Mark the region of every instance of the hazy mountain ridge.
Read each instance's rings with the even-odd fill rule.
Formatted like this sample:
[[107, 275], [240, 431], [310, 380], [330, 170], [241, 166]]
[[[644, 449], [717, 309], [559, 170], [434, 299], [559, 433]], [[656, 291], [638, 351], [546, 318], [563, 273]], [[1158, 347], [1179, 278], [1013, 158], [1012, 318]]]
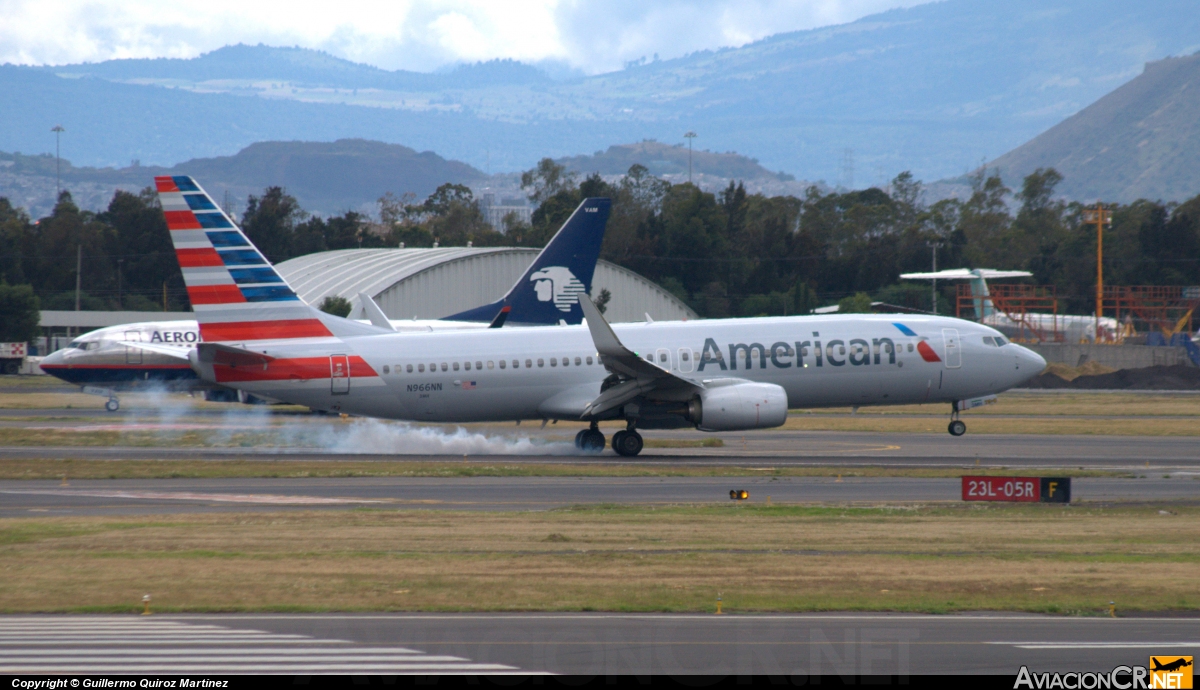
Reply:
[[1058, 190], [1069, 198], [1126, 202], [1141, 198], [1183, 201], [1200, 191], [1200, 170], [1195, 166], [1200, 154], [1200, 53], [1186, 57], [1172, 58], [1148, 64], [1143, 74], [1030, 141], [990, 163], [1011, 186], [1037, 168], [1053, 167], [1065, 176]]
[[[267, 186], [282, 186], [300, 201], [304, 209], [328, 215], [350, 210], [373, 212], [376, 200], [389, 191], [399, 195], [411, 193], [422, 199], [446, 182], [481, 185], [487, 176], [467, 164], [446, 159], [430, 151], [419, 152], [407, 147], [358, 139], [348, 139], [331, 142], [258, 142], [231, 156], [193, 159], [172, 167], [145, 166], [118, 168], [78, 168], [63, 160], [61, 179], [63, 187], [71, 191], [77, 204], [84, 208], [105, 208], [116, 188], [134, 192], [152, 184], [155, 175], [192, 175], [220, 202], [228, 198], [243, 207], [248, 194], [260, 195]], [[0, 153], [0, 196], [9, 196], [14, 205], [27, 208], [34, 217], [48, 212], [53, 202], [55, 163], [53, 156], [25, 156]]]
[[645, 166], [653, 176], [686, 175], [689, 167], [689, 153], [694, 174], [725, 178], [751, 180], [767, 178], [789, 181], [796, 179], [789, 174], [772, 172], [761, 166], [757, 160], [732, 152], [717, 153], [706, 150], [689, 150], [687, 146], [666, 144], [648, 140], [631, 144], [614, 145], [593, 154], [560, 158], [557, 162], [573, 171], [585, 174], [596, 172], [602, 175], [624, 175], [632, 165], [639, 164]]
[[853, 149], [854, 186], [881, 183], [907, 168], [926, 180], [958, 175], [1029, 140], [1138, 74], [1145, 62], [1199, 47], [1200, 8], [1188, 0], [1164, 0], [1149, 6], [1132, 0], [950, 0], [877, 14], [842, 26], [781, 34], [737, 48], [706, 51], [590, 77], [554, 82], [531, 66], [490, 62], [443, 73], [388, 72], [304, 49], [235, 45], [193, 60], [125, 61], [46, 68], [0, 67], [0, 84], [23, 95], [20, 103], [0, 103], [0, 119], [12, 125], [0, 132], [0, 150], [50, 150], [49, 126], [62, 122], [73, 159], [90, 164], [110, 164], [135, 158], [167, 164], [193, 157], [227, 155], [255, 141], [290, 139], [314, 141], [364, 137], [430, 149], [490, 171], [525, 169], [542, 156], [561, 157], [648, 137], [674, 143], [690, 128], [699, 134], [696, 145], [711, 150], [735, 150], [801, 178], [849, 184], [844, 150]]
[[401, 70], [391, 71], [337, 57], [322, 51], [293, 47], [236, 44], [218, 49], [190, 59], [174, 58], [126, 59], [43, 67], [39, 68], [59, 75], [73, 77], [89, 76], [108, 80], [131, 82], [150, 80], [182, 82], [278, 80], [308, 85], [348, 88], [420, 89], [471, 88], [496, 84], [549, 82], [549, 76], [535, 67], [512, 60], [498, 60], [462, 65], [444, 72], [424, 73]]

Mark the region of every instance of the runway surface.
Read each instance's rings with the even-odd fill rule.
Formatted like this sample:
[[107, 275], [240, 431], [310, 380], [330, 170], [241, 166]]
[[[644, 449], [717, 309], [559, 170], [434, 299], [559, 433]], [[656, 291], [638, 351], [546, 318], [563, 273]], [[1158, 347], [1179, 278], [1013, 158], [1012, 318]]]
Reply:
[[935, 616], [874, 614], [820, 615], [519, 614], [420, 614], [332, 615], [12, 616], [0, 618], [0, 673], [83, 675], [111, 673], [274, 673], [296, 675], [331, 673], [371, 673], [375, 674], [479, 672], [607, 674], [759, 674], [775, 676], [974, 673], [1013, 675], [1025, 664], [1032, 671], [1108, 671], [1119, 665], [1147, 665], [1150, 654], [1200, 655], [1197, 619], [1161, 618], [1074, 618], [1003, 614]]
[[[546, 430], [490, 427], [482, 431], [469, 430], [468, 434], [479, 434], [479, 442], [468, 443], [450, 436], [409, 438], [402, 432], [393, 432], [379, 443], [351, 440], [333, 448], [209, 448], [90, 446], [0, 446], [0, 460], [31, 458], [205, 460], [216, 459], [297, 460], [401, 460], [453, 462], [491, 457], [527, 463], [607, 464], [615, 463], [762, 466], [791, 467], [796, 466], [983, 467], [1160, 470], [1200, 470], [1200, 438], [1158, 436], [1004, 435], [970, 434], [957, 438], [944, 434], [788, 431], [763, 431], [710, 435], [723, 440], [724, 448], [647, 448], [636, 459], [620, 458], [610, 450], [599, 456], [574, 454], [567, 439], [574, 429]], [[692, 432], [650, 432], [644, 434], [648, 438], [700, 440], [711, 436]], [[517, 441], [531, 440], [517, 452]]]
[[[496, 477], [430, 478], [376, 477], [368, 478], [98, 480], [59, 482], [29, 481], [0, 481], [0, 517], [189, 513], [366, 508], [499, 511], [544, 510], [574, 505], [614, 503], [631, 505], [728, 504], [730, 489], [747, 489], [750, 503], [761, 504], [770, 499], [773, 504], [922, 502], [961, 500], [961, 481], [956, 479], [894, 478], [748, 477]], [[1073, 478], [1071, 499], [1075, 502], [1200, 502], [1200, 481], [1192, 474], [1178, 474], [1165, 478]]]

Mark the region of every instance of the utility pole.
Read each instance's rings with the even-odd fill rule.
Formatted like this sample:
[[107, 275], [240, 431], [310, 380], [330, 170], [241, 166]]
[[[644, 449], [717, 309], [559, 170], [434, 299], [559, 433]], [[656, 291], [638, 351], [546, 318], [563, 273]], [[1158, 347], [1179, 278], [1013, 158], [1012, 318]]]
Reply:
[[80, 306], [81, 302], [80, 298], [81, 288], [81, 275], [82, 253], [82, 246], [81, 244], [77, 246], [77, 274], [75, 296], [75, 310], [76, 312], [80, 311]]
[[118, 306], [119, 310], [123, 309], [123, 299], [122, 280], [123, 266], [124, 258], [118, 260]]
[[1084, 224], [1090, 224], [1095, 223], [1097, 230], [1097, 273], [1094, 342], [1098, 342], [1101, 335], [1100, 319], [1102, 318], [1103, 302], [1103, 267], [1102, 263], [1103, 251], [1102, 233], [1105, 225], [1111, 222], [1112, 212], [1104, 208], [1101, 202], [1097, 201], [1095, 208], [1084, 209]]
[[57, 204], [58, 198], [61, 194], [60, 169], [60, 135], [65, 129], [60, 125], [56, 125], [51, 131], [56, 134], [56, 196], [55, 203]]
[[693, 168], [692, 163], [692, 140], [698, 135], [693, 131], [688, 130], [683, 136], [688, 139], [689, 149], [689, 184], [692, 184], [692, 172]]
[[[926, 242], [927, 246], [931, 248], [932, 252], [932, 272], [937, 273], [937, 250], [944, 244], [941, 242]], [[932, 313], [936, 315], [938, 312], [938, 304], [936, 286], [936, 278], [931, 279], [931, 293]]]

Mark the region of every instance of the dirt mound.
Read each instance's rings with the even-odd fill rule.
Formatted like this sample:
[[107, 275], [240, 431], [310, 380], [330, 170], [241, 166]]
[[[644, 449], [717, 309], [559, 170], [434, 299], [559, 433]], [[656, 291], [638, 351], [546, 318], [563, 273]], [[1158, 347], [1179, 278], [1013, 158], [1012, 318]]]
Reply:
[[1053, 374], [1067, 381], [1072, 381], [1081, 376], [1092, 376], [1112, 373], [1118, 371], [1117, 369], [1105, 366], [1094, 361], [1090, 361], [1078, 367], [1070, 367], [1061, 363], [1051, 363], [1042, 374]]
[[[1182, 365], [1149, 367], [1136, 369], [1111, 370], [1107, 373], [1087, 374], [1079, 371], [1087, 368], [1087, 364], [1077, 369], [1052, 364], [1044, 373], [1022, 386], [1026, 388], [1043, 389], [1124, 390], [1200, 390], [1200, 368]], [[1069, 379], [1062, 375], [1060, 371], [1073, 376]], [[1100, 364], [1095, 366], [1105, 370]]]

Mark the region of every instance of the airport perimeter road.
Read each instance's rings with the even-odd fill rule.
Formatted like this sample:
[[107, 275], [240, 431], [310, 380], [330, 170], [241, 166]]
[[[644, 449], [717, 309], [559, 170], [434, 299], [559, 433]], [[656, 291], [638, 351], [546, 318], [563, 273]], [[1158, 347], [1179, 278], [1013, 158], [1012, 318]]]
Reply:
[[1108, 671], [1118, 665], [1146, 665], [1151, 654], [1200, 655], [1197, 619], [1076, 618], [997, 614], [938, 616], [874, 614], [835, 615], [510, 614], [279, 615], [89, 616], [17, 616], [0, 618], [0, 673], [98, 674], [103, 673], [353, 673], [542, 672], [593, 675], [624, 674], [762, 674], [775, 676], [972, 673], [1015, 675], [1022, 664], [1034, 671]]
[[[29, 481], [0, 481], [0, 517], [28, 517], [42, 515], [110, 515], [366, 508], [493, 511], [550, 509], [581, 504], [667, 505], [674, 504], [725, 504], [731, 489], [747, 489], [751, 503], [762, 504], [769, 498], [776, 504], [959, 501], [962, 483], [957, 479], [898, 478], [746, 477], [503, 477], [437, 478], [374, 477], [364, 478], [99, 480], [71, 481], [66, 487], [57, 482]], [[1197, 502], [1200, 498], [1200, 482], [1187, 474], [1166, 479], [1078, 478], [1072, 480], [1073, 501]]]
[[[495, 447], [503, 449], [514, 439], [559, 439], [545, 454], [509, 454], [490, 456], [525, 463], [612, 464], [660, 464], [782, 466], [996, 467], [1200, 470], [1200, 438], [1159, 436], [1001, 435], [969, 434], [958, 439], [943, 433], [933, 434], [789, 431], [756, 431], [734, 434], [714, 434], [726, 444], [717, 448], [646, 448], [637, 459], [620, 458], [610, 450], [599, 456], [562, 453], [571, 448], [563, 433], [574, 434], [574, 429], [523, 430], [510, 427], [486, 427], [477, 431], [500, 442]], [[469, 458], [454, 450], [453, 440], [446, 441], [446, 451], [417, 454], [404, 453], [409, 447], [401, 437], [394, 448], [362, 448], [362, 452], [329, 451], [324, 449], [67, 446], [0, 446], [0, 460], [32, 458], [201, 460], [210, 459], [303, 460], [410, 460], [456, 462], [490, 457], [473, 451]], [[649, 432], [644, 435], [648, 438], [699, 440], [710, 436], [693, 432]], [[428, 438], [422, 439], [422, 447], [430, 447]]]

